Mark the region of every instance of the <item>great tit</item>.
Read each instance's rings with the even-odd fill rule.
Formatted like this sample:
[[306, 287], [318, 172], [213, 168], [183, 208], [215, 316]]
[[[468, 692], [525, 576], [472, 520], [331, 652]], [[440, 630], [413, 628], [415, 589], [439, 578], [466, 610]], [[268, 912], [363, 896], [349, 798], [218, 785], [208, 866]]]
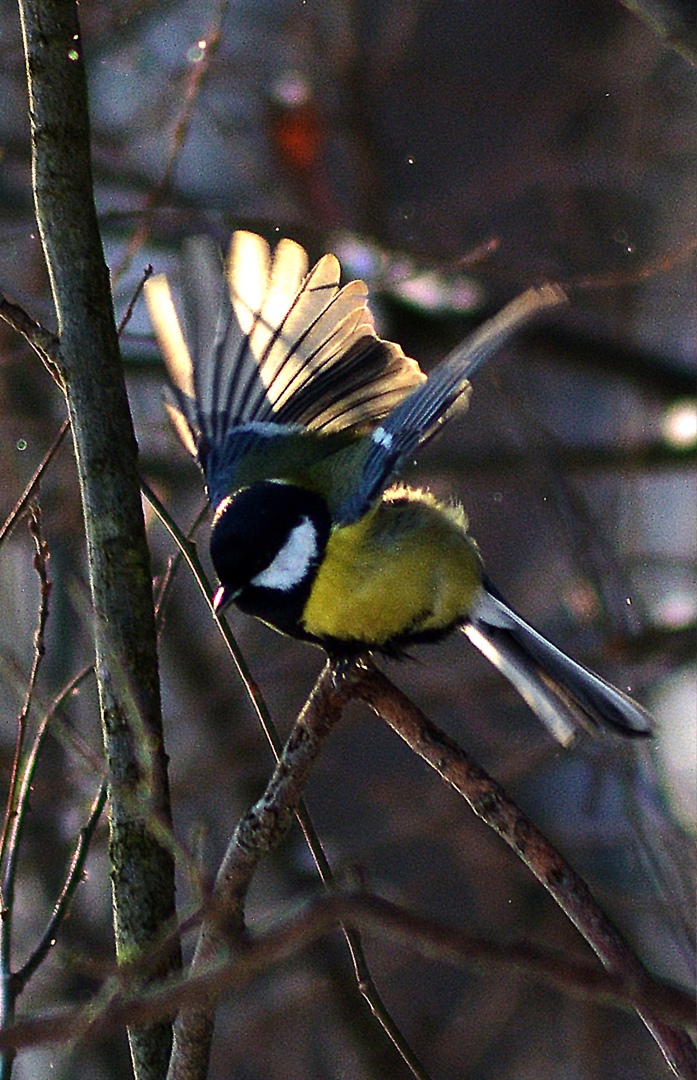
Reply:
[[340, 287], [340, 265], [332, 254], [325, 255], [308, 273], [307, 255], [299, 244], [283, 238], [272, 252], [263, 238], [243, 231], [234, 233], [225, 267], [212, 241], [198, 237], [186, 243], [182, 265], [182, 327], [166, 277], [157, 275], [145, 283], [148, 310], [171, 380], [165, 403], [178, 433], [203, 470], [212, 510], [211, 556], [220, 584], [213, 603], [219, 611], [230, 601], [285, 634], [320, 645], [336, 660], [368, 652], [398, 655], [414, 643], [436, 640], [458, 627], [509, 680], [558, 741], [568, 744], [578, 727], [608, 726], [625, 735], [649, 735], [652, 721], [645, 710], [624, 693], [564, 654], [514, 613], [484, 575], [482, 561], [461, 507], [437, 501], [431, 494], [395, 483], [401, 469], [470, 395], [469, 377], [528, 317], [565, 299], [561, 290], [551, 284], [528, 290], [486, 323], [426, 377], [398, 345], [377, 336], [362, 280]]

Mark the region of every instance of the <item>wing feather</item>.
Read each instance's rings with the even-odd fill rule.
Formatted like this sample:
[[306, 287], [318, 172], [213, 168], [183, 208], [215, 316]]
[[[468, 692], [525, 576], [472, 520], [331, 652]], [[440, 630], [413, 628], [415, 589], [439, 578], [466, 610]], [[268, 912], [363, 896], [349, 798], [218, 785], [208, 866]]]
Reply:
[[[272, 257], [267, 241], [247, 231], [234, 233], [224, 271], [212, 240], [197, 237], [184, 244], [181, 323], [167, 281], [161, 274], [146, 283], [146, 297], [151, 318], [173, 386], [166, 405], [187, 448], [196, 453], [206, 470], [209, 486], [219, 491], [232, 476], [239, 446], [249, 450], [250, 440], [231, 437], [239, 428], [263, 424], [296, 424], [322, 433], [369, 430], [425, 378], [417, 363], [406, 356], [398, 345], [377, 337], [364, 281], [354, 281], [340, 288], [340, 265], [333, 255], [324, 255], [308, 274], [305, 249], [291, 240], [280, 240]], [[210, 477], [209, 468], [227, 474]]]
[[206, 471], [210, 490], [220, 491], [233, 482], [236, 462], [257, 438], [268, 438], [269, 425], [293, 425], [323, 434], [374, 431], [355, 488], [338, 511], [339, 522], [357, 521], [374, 503], [421, 444], [431, 437], [457, 406], [465, 403], [470, 389], [469, 378], [528, 318], [566, 299], [561, 289], [551, 284], [528, 290], [490, 319], [433, 371], [427, 381], [415, 360], [406, 357], [399, 345], [377, 337], [365, 283], [357, 279], [340, 288], [340, 266], [334, 255], [325, 255], [308, 273], [305, 249], [291, 240], [281, 240], [272, 255], [265, 239], [245, 231], [233, 234], [225, 273], [212, 240], [196, 237], [184, 246], [183, 331], [169, 287], [162, 275], [145, 283], [148, 306], [172, 384], [167, 407], [188, 450], [195, 451]]
[[465, 402], [470, 391], [469, 377], [526, 322], [541, 310], [560, 304], [566, 300], [563, 290], [556, 285], [548, 284], [524, 292], [481, 326], [433, 370], [427, 380], [393, 408], [372, 434], [372, 443], [365, 459], [362, 482], [339, 512], [339, 521], [348, 524], [359, 519], [383, 492], [418, 448], [434, 434], [456, 406]]

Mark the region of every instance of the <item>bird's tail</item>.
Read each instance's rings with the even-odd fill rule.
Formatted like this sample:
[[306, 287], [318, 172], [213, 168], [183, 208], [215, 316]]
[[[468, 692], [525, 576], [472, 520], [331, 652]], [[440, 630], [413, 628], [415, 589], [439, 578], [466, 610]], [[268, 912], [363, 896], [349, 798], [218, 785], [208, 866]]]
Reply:
[[645, 709], [626, 694], [566, 655], [530, 626], [506, 604], [489, 583], [485, 583], [476, 605], [462, 629], [469, 639], [512, 684], [555, 738], [564, 745], [569, 745], [579, 727], [592, 731], [607, 726], [625, 736], [634, 737], [649, 736], [652, 731], [652, 719]]

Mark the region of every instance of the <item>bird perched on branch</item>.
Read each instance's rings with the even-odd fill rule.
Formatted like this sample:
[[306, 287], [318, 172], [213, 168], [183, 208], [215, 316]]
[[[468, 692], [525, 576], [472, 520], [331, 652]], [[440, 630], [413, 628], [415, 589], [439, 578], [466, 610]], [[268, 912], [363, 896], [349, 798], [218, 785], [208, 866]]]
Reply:
[[281, 240], [272, 254], [266, 241], [250, 232], [235, 232], [224, 267], [213, 243], [204, 237], [188, 241], [183, 255], [181, 323], [165, 276], [154, 276], [145, 285], [149, 312], [171, 381], [166, 406], [181, 438], [202, 468], [212, 509], [211, 556], [220, 584], [214, 602], [217, 610], [230, 602], [288, 635], [321, 645], [334, 659], [370, 652], [397, 655], [413, 643], [436, 640], [458, 627], [511, 682], [557, 740], [568, 744], [578, 727], [608, 726], [625, 735], [649, 735], [652, 721], [641, 705], [558, 650], [513, 611], [488, 581], [462, 509], [397, 482], [401, 469], [468, 399], [471, 375], [529, 318], [564, 301], [563, 291], [552, 284], [530, 289], [489, 320], [426, 377], [398, 345], [377, 337], [362, 280], [340, 287], [340, 266], [334, 255], [326, 255], [308, 272], [307, 254], [295, 241]]

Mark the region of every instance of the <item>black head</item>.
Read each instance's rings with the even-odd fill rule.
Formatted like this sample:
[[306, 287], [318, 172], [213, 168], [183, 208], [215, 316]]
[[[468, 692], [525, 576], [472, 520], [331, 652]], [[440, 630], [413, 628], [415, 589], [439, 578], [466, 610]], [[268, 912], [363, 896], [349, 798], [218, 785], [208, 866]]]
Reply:
[[222, 587], [216, 598], [216, 608], [233, 599], [241, 609], [266, 621], [289, 634], [300, 634], [299, 620], [318, 565], [322, 558], [330, 532], [330, 516], [325, 500], [312, 491], [279, 481], [261, 481], [239, 490], [224, 500], [216, 510], [211, 535], [211, 557]]

